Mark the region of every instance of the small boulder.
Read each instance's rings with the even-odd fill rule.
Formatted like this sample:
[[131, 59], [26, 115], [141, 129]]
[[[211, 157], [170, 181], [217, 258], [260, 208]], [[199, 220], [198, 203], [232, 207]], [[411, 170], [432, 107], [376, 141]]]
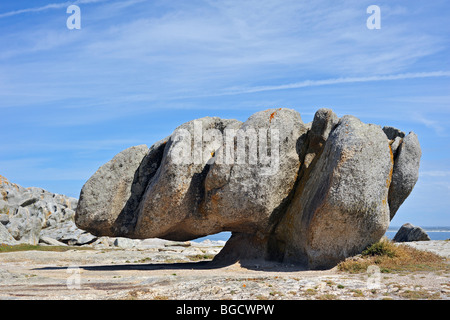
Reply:
[[134, 248], [135, 244], [133, 240], [128, 238], [119, 237], [114, 240], [114, 246], [119, 248], [126, 249]]
[[401, 242], [422, 241], [429, 241], [431, 240], [427, 233], [420, 227], [412, 225], [413, 224], [407, 223], [400, 228], [396, 234], [393, 239], [394, 242]]
[[80, 245], [84, 245], [93, 243], [96, 239], [97, 241], [97, 236], [95, 236], [87, 232], [84, 232], [78, 236], [77, 243], [75, 244]]
[[53, 246], [66, 246], [68, 245], [64, 243], [50, 237], [46, 236], [41, 236], [39, 240], [39, 243], [41, 243]]

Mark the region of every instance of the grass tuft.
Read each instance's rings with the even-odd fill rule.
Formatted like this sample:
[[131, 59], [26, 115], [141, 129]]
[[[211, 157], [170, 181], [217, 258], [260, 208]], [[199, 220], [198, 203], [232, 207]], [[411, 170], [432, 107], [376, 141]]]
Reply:
[[348, 258], [344, 261], [338, 264], [338, 270], [351, 273], [361, 273], [367, 271], [368, 266], [375, 265], [379, 267], [382, 273], [386, 273], [404, 271], [450, 271], [450, 265], [446, 259], [433, 253], [416, 249], [406, 245], [397, 244], [387, 239], [383, 239], [378, 242], [373, 244], [363, 251], [360, 256]]
[[191, 255], [187, 257], [192, 261], [196, 261], [211, 260], [213, 259], [215, 255], [205, 254], [199, 254], [195, 255]]
[[393, 258], [397, 256], [398, 252], [399, 251], [397, 246], [391, 241], [384, 239], [380, 240], [380, 241], [373, 244], [366, 249], [362, 252], [362, 256], [376, 256]]

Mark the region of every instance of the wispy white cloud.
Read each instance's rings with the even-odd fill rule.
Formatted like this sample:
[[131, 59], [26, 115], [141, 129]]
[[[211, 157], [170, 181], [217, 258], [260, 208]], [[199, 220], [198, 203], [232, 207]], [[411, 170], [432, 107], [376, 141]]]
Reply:
[[[207, 1], [209, 5], [196, 7], [181, 3], [167, 13], [119, 23], [108, 29], [95, 42], [87, 46], [87, 51], [91, 54], [108, 58], [131, 59], [141, 62], [146, 65], [159, 64], [175, 66], [177, 73], [196, 73], [197, 77], [221, 73], [222, 77], [238, 73], [242, 77], [249, 73], [255, 75], [274, 76], [274, 70], [296, 72], [304, 77], [313, 72], [331, 72], [337, 74], [385, 74], [402, 71], [413, 62], [438, 50], [441, 39], [429, 35], [425, 32], [416, 34], [414, 38], [406, 36], [410, 31], [410, 26], [401, 24], [392, 25], [381, 33], [369, 33], [365, 26], [365, 11], [358, 6], [317, 1], [313, 4], [299, 1], [284, 1], [282, 6], [278, 1]], [[148, 8], [150, 13], [155, 8]], [[142, 43], [150, 44], [143, 47]]]
[[422, 176], [431, 177], [449, 177], [450, 175], [450, 171], [440, 170], [432, 170], [428, 171], [424, 171], [420, 172], [421, 177]]
[[[414, 62], [441, 50], [442, 38], [419, 28], [411, 37], [411, 26], [408, 19], [384, 28], [379, 32], [371, 32], [365, 28], [366, 11], [363, 5], [348, 1], [341, 3], [317, 0], [313, 3], [285, 0], [282, 5], [277, 1], [222, 1], [209, 0], [194, 2], [176, 1], [171, 2], [134, 0], [124, 1], [78, 0], [23, 10], [49, 10], [55, 6], [63, 6], [73, 3], [105, 2], [90, 13], [89, 27], [78, 32], [69, 32], [63, 24], [60, 29], [44, 25], [37, 30], [24, 27], [12, 36], [5, 32], [6, 48], [0, 54], [5, 63], [0, 63], [0, 81], [6, 85], [0, 88], [1, 108], [37, 104], [45, 105], [65, 101], [60, 105], [66, 108], [74, 102], [93, 111], [70, 119], [78, 124], [95, 122], [99, 119], [121, 116], [125, 110], [106, 113], [101, 110], [114, 105], [129, 105], [126, 112], [154, 102], [274, 91], [355, 83], [392, 81], [410, 79], [448, 77], [450, 71], [439, 71], [414, 73]], [[409, 14], [409, 6], [386, 10], [391, 16]], [[142, 3], [138, 10], [130, 10], [127, 5]], [[22, 58], [20, 64], [13, 63], [16, 57]], [[23, 39], [19, 44], [15, 39]]]
[[415, 111], [411, 114], [413, 115], [412, 119], [415, 121], [420, 123], [431, 129], [439, 136], [447, 136], [447, 131], [443, 124], [442, 123], [439, 118], [435, 117], [433, 118], [429, 118], [417, 111]]
[[104, 2], [108, 0], [77, 0], [75, 1], [68, 1], [61, 3], [53, 3], [45, 5], [40, 7], [36, 7], [23, 9], [11, 11], [4, 13], [0, 13], [0, 18], [4, 18], [27, 13], [32, 13], [45, 11], [53, 9], [58, 9], [62, 8], [67, 7], [73, 4], [77, 5], [82, 4], [88, 4], [93, 3]]
[[423, 78], [442, 77], [450, 77], [450, 71], [435, 71], [431, 72], [411, 73], [406, 73], [390, 75], [379, 75], [363, 77], [346, 77], [318, 80], [304, 80], [304, 81], [281, 85], [261, 86], [246, 88], [233, 88], [227, 89], [225, 94], [232, 94], [253, 93], [258, 92], [280, 90], [295, 89], [307, 87], [330, 85], [365, 82], [386, 81], [413, 79]]
[[37, 12], [46, 11], [46, 10], [62, 8], [62, 7], [67, 6], [71, 4], [70, 2], [66, 2], [64, 3], [54, 3], [39, 7], [29, 8], [11, 11], [4, 13], [0, 13], [0, 18], [4, 18], [22, 14], [26, 13]]
[[23, 141], [11, 143], [6, 143], [2, 145], [2, 151], [6, 154], [12, 154], [20, 151], [21, 150], [30, 150], [34, 152], [39, 151], [44, 153], [47, 152], [76, 151], [74, 152], [86, 152], [114, 150], [121, 146], [128, 145], [136, 145], [142, 142], [142, 138], [137, 138], [133, 139], [117, 139], [95, 140], [93, 139], [68, 143], [62, 143], [59, 141], [49, 142], [51, 141], [39, 142], [35, 142]]

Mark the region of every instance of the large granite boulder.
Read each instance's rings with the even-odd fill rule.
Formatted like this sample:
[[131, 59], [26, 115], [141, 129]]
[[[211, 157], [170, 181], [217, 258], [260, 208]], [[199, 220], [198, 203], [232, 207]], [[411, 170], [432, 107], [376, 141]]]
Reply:
[[[289, 207], [274, 231], [274, 236], [277, 242], [276, 255], [284, 260], [303, 263], [312, 268], [327, 267], [336, 263], [348, 256], [356, 254], [382, 237], [389, 225], [388, 192], [394, 163], [391, 158], [388, 141], [380, 127], [362, 123], [353, 116], [344, 116], [333, 128], [322, 147], [317, 146], [317, 154], [313, 164], [305, 171]], [[318, 123], [315, 120], [312, 125], [311, 134]], [[310, 143], [314, 144], [314, 140], [310, 138]]]
[[[223, 155], [220, 155], [218, 150], [223, 146], [231, 133], [242, 124], [238, 120], [225, 120], [215, 117], [206, 117], [185, 123], [176, 129], [165, 144], [158, 168], [149, 182], [140, 202], [139, 208], [134, 213], [137, 219], [131, 236], [138, 238], [148, 238], [157, 237], [169, 240], [187, 240], [222, 231], [220, 224], [214, 217], [206, 217], [202, 209], [202, 205], [205, 195], [205, 179], [212, 164], [216, 161], [223, 161]], [[130, 236], [126, 234], [122, 236]]]
[[160, 153], [160, 146], [164, 143], [157, 143], [150, 152], [146, 145], [131, 147], [119, 153], [111, 160], [99, 168], [83, 187], [80, 194], [79, 204], [77, 208], [77, 224], [79, 228], [90, 232], [109, 236], [115, 233], [126, 233], [127, 223], [123, 223], [117, 228], [117, 224], [124, 221], [128, 211], [132, 211], [136, 210], [143, 192], [144, 192], [149, 178], [155, 172], [156, 168], [151, 166], [145, 166], [145, 170], [142, 170], [144, 160], [151, 159], [154, 153]]
[[232, 231], [232, 236], [215, 260], [218, 264], [258, 260], [294, 263], [317, 269], [331, 267], [347, 257], [358, 253], [381, 238], [387, 229], [392, 217], [410, 193], [416, 182], [421, 153], [417, 137], [413, 132], [406, 136], [396, 128], [365, 124], [353, 116], [345, 116], [340, 119], [329, 109], [318, 109], [311, 124], [304, 124], [299, 113], [294, 110], [280, 108], [257, 112], [245, 122], [207, 117], [191, 121], [180, 126], [165, 140], [157, 143], [148, 150], [145, 146], [127, 149], [97, 171], [83, 187], [75, 218], [76, 225], [99, 236], [107, 235], [134, 238], [149, 238], [156, 237], [169, 240], [185, 241], [222, 231]]
[[[297, 174], [301, 163], [298, 155], [297, 144], [301, 136], [308, 131], [297, 111], [289, 109], [270, 109], [253, 114], [236, 132], [236, 142], [235, 161], [230, 163], [217, 163], [212, 164], [206, 176], [204, 187], [205, 198], [202, 208], [206, 216], [216, 217], [221, 226], [221, 230], [228, 230], [253, 234], [257, 232], [268, 233], [271, 227], [271, 222], [282, 208], [297, 179]], [[249, 137], [247, 145], [245, 144], [247, 137]]]

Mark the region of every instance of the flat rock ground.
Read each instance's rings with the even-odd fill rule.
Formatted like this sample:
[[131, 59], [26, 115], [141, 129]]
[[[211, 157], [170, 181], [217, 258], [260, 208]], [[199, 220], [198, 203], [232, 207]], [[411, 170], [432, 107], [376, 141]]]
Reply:
[[[211, 253], [218, 252], [220, 247], [213, 247], [192, 245], [188, 247], [168, 247], [135, 249], [111, 249], [69, 250], [64, 252], [44, 251], [29, 251], [0, 253], [0, 299], [129, 299], [275, 299], [291, 300], [296, 299], [362, 299], [366, 300], [391, 299], [439, 299], [450, 300], [450, 272], [407, 272], [375, 274], [369, 277], [368, 273], [352, 274], [339, 271], [335, 268], [323, 271], [312, 271], [298, 270], [291, 266], [269, 266], [253, 265], [244, 267], [238, 264], [215, 268], [207, 259], [211, 259]], [[450, 241], [429, 241], [409, 244], [427, 250], [433, 251], [450, 258]], [[209, 255], [201, 255], [207, 251]]]

